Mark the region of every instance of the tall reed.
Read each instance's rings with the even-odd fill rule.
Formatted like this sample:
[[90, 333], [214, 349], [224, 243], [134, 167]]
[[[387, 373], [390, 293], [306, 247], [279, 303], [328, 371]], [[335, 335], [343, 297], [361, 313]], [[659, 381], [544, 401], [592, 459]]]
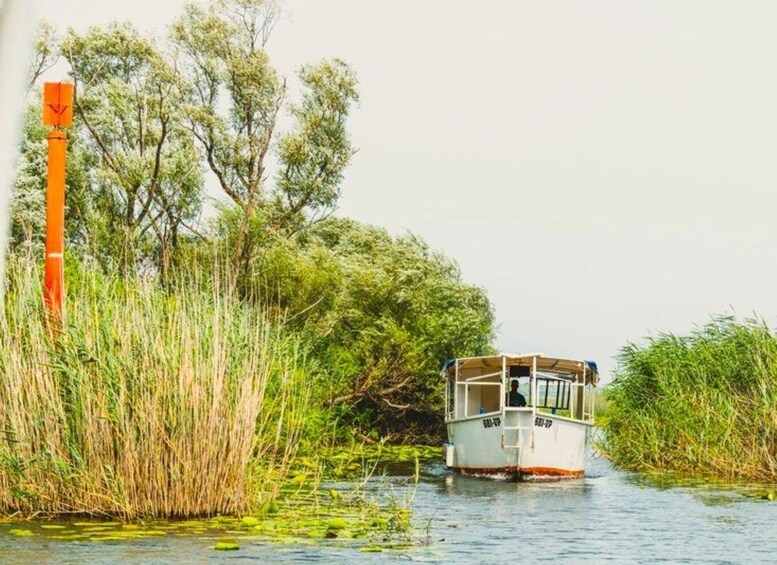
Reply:
[[648, 340], [644, 346], [631, 344], [621, 350], [616, 378], [607, 388], [607, 413], [604, 421], [605, 439], [600, 448], [618, 465], [632, 469], [666, 469], [684, 473], [712, 475], [730, 479], [777, 480], [777, 338], [764, 323], [751, 320], [741, 322], [729, 317], [720, 317], [686, 337], [667, 334]]
[[85, 267], [69, 273], [66, 323], [54, 340], [50, 337], [42, 309], [39, 272], [28, 259], [11, 258], [4, 311], [0, 319], [0, 513], [73, 513], [127, 517], [164, 517], [244, 513], [261, 503], [263, 497], [272, 497], [298, 445], [311, 388], [305, 383], [306, 359], [300, 342], [215, 281], [210, 292], [188, 283], [163, 291], [151, 280], [126, 281], [103, 276], [97, 269]]

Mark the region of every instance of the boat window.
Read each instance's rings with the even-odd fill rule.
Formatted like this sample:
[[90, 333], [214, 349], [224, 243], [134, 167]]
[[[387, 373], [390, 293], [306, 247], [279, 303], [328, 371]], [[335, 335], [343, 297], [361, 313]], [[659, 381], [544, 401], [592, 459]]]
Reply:
[[520, 366], [514, 365], [509, 367], [509, 374], [510, 378], [530, 377], [531, 373], [531, 366]]
[[483, 370], [479, 368], [473, 369], [466, 368], [461, 370], [457, 381], [448, 388], [448, 418], [460, 418], [498, 412], [501, 410], [501, 396], [502, 386], [501, 371], [484, 374]]
[[[582, 372], [575, 367], [546, 367], [538, 370], [535, 366], [518, 365], [501, 368], [494, 363], [469, 366], [463, 363], [448, 371], [445, 393], [445, 412], [446, 422], [486, 414], [490, 415], [503, 411], [530, 411], [547, 413], [584, 422], [594, 422], [594, 399], [595, 374], [589, 375], [584, 368]], [[512, 380], [519, 380], [518, 390], [527, 400], [527, 408], [508, 407], [508, 394]]]
[[571, 384], [567, 380], [549, 377], [545, 377], [537, 376], [537, 398], [535, 402], [536, 407], [547, 409], [554, 411], [569, 411], [570, 406]]

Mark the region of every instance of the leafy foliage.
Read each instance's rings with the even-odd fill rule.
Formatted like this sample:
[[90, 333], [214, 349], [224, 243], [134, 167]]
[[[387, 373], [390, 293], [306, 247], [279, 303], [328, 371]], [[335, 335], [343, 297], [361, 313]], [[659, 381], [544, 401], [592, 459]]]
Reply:
[[263, 217], [262, 223], [270, 233], [294, 230], [307, 223], [310, 215], [324, 214], [335, 207], [343, 172], [353, 153], [345, 126], [351, 104], [358, 99], [355, 75], [343, 61], [337, 60], [304, 66], [300, 73], [303, 89], [302, 103], [291, 108], [293, 130], [281, 136], [278, 145], [279, 168], [275, 188], [267, 187], [268, 161], [272, 151], [279, 119], [287, 97], [286, 83], [271, 65], [265, 47], [279, 14], [278, 4], [269, 0], [222, 0], [205, 5], [187, 4], [184, 16], [173, 25], [172, 38], [180, 53], [182, 74], [188, 88], [186, 111], [189, 129], [202, 147], [209, 167], [216, 177], [222, 190], [237, 205], [241, 215], [234, 241], [234, 254], [239, 274], [246, 273], [256, 251], [247, 233], [257, 214]]
[[129, 25], [114, 24], [106, 28], [93, 28], [83, 36], [71, 30], [61, 48], [71, 68], [76, 87], [76, 105], [81, 133], [91, 152], [100, 157], [100, 164], [92, 172], [90, 184], [93, 188], [96, 213], [92, 229], [96, 253], [105, 262], [115, 257], [123, 271], [130, 270], [150, 256], [156, 256], [158, 268], [164, 273], [169, 267], [171, 249], [177, 245], [179, 230], [199, 213], [202, 183], [197, 150], [177, 119], [181, 88], [174, 70], [154, 44]]
[[355, 77], [345, 62], [337, 59], [303, 67], [299, 75], [305, 88], [302, 104], [292, 109], [292, 113], [297, 122], [295, 130], [283, 136], [280, 141], [279, 156], [281, 167], [278, 176], [276, 196], [281, 220], [286, 228], [297, 228], [304, 223], [303, 210], [307, 209], [311, 216], [324, 215], [333, 209], [339, 197], [339, 185], [342, 179], [342, 174], [353, 153], [345, 128], [345, 121], [352, 101], [358, 100]]

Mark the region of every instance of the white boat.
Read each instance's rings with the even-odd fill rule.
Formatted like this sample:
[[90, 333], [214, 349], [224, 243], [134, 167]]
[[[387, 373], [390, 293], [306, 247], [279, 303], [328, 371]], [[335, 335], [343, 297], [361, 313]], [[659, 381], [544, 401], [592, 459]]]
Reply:
[[[443, 374], [446, 380], [445, 419], [449, 441], [444, 447], [446, 465], [461, 473], [516, 479], [584, 476], [586, 453], [594, 422], [594, 388], [598, 382], [598, 370], [595, 362], [545, 357], [538, 353], [453, 359], [444, 365]], [[515, 406], [522, 403], [519, 397], [508, 395], [513, 380], [519, 383], [518, 391], [525, 401], [525, 406]]]

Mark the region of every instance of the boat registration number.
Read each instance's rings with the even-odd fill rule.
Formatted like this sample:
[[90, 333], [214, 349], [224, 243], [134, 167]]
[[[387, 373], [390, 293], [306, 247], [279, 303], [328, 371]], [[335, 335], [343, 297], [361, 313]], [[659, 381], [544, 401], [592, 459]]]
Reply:
[[483, 420], [483, 424], [484, 428], [488, 428], [497, 427], [501, 425], [501, 418], [497, 417], [492, 417], [494, 418], [486, 418]]
[[553, 423], [553, 421], [549, 419], [540, 417], [536, 417], [535, 420], [535, 426], [538, 427], [546, 428], [546, 429], [551, 427]]

